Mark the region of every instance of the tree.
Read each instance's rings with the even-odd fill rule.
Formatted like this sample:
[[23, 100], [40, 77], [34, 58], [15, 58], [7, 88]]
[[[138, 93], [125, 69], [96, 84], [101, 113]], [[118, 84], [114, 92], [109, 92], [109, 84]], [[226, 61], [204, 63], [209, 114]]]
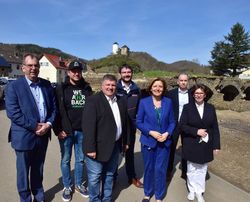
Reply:
[[240, 23], [236, 23], [231, 29], [231, 33], [230, 33], [226, 36], [224, 36], [225, 40], [223, 41], [216, 42], [214, 47], [211, 53], [212, 60], [210, 61], [209, 62], [213, 69], [215, 73], [218, 72], [224, 73], [228, 72], [229, 73], [233, 76], [237, 75], [237, 70], [241, 68], [243, 66], [245, 66], [249, 64], [248, 59], [248, 57], [250, 49], [250, 38], [249, 33], [244, 31], [246, 30], [244, 28]]

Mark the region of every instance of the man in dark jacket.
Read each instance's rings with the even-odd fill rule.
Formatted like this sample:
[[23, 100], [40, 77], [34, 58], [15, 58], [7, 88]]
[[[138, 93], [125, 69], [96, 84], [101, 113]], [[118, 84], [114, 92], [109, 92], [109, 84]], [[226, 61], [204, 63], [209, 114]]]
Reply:
[[83, 143], [83, 135], [81, 127], [82, 117], [82, 112], [85, 102], [86, 97], [92, 95], [92, 90], [88, 83], [84, 80], [82, 76], [83, 64], [78, 61], [74, 61], [69, 64], [68, 71], [68, 76], [65, 82], [57, 86], [56, 90], [56, 94], [58, 105], [59, 115], [58, 113], [56, 124], [54, 128], [54, 132], [58, 137], [60, 145], [61, 151], [61, 166], [62, 178], [64, 186], [62, 197], [63, 201], [70, 201], [72, 197], [72, 187], [70, 163], [72, 153], [72, 149], [74, 145], [75, 161], [75, 191], [79, 193], [84, 197], [88, 197], [88, 191], [86, 186], [83, 182], [83, 176], [84, 156], [82, 147]]
[[[172, 100], [174, 113], [176, 124], [177, 122], [178, 124], [182, 113], [182, 110], [184, 105], [193, 101], [193, 97], [191, 95], [189, 90], [188, 89], [188, 85], [189, 79], [187, 74], [185, 73], [181, 73], [178, 77], [177, 83], [179, 87], [171, 90], [167, 93], [167, 97], [171, 99]], [[173, 172], [174, 164], [174, 160], [176, 148], [181, 131], [179, 126], [177, 123], [175, 129], [172, 135], [172, 141], [168, 168], [167, 175], [167, 179], [170, 180], [172, 176]], [[182, 172], [181, 177], [185, 179], [186, 179], [187, 162], [182, 157], [182, 164], [181, 162], [182, 168]]]
[[119, 68], [120, 77], [121, 77], [117, 84], [117, 96], [126, 98], [127, 100], [127, 105], [131, 131], [130, 134], [130, 142], [128, 150], [126, 150], [125, 155], [125, 161], [126, 171], [128, 179], [129, 184], [133, 184], [137, 187], [142, 188], [143, 186], [142, 182], [136, 177], [134, 162], [134, 150], [136, 130], [136, 125], [135, 123], [138, 104], [140, 97], [140, 90], [136, 83], [132, 81], [133, 71], [132, 67], [131, 67], [127, 65], [124, 65]]
[[[128, 147], [129, 141], [128, 131], [129, 131], [127, 108], [125, 99], [120, 98], [115, 95], [117, 82], [115, 75], [106, 74], [103, 78], [101, 86], [101, 91], [87, 98], [83, 113], [83, 118], [82, 125], [84, 136], [84, 152], [86, 155], [86, 162], [89, 190], [89, 196], [90, 202], [102, 201], [109, 202], [112, 200], [112, 191], [113, 177], [118, 164], [120, 150]], [[102, 181], [102, 187], [100, 186]]]

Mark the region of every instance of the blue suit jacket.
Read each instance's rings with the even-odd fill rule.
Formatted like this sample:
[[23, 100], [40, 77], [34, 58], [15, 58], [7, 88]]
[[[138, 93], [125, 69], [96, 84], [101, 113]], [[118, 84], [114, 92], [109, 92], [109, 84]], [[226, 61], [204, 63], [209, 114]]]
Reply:
[[[49, 138], [51, 130], [44, 136], [40, 137], [35, 134], [35, 130], [37, 125], [40, 121], [39, 114], [36, 104], [29, 86], [24, 76], [8, 84], [6, 91], [6, 109], [7, 115], [11, 121], [11, 127], [9, 133], [9, 141], [14, 149], [19, 150], [29, 150], [33, 148], [37, 139]], [[44, 97], [45, 105], [46, 103], [47, 114], [45, 122], [49, 122], [53, 125], [56, 113], [56, 104], [55, 100], [54, 91], [49, 81], [40, 78], [40, 86]]]
[[169, 136], [165, 142], [164, 142], [167, 147], [171, 144], [171, 138], [170, 138], [175, 127], [175, 122], [173, 110], [172, 102], [169, 98], [163, 97], [161, 103], [161, 117], [160, 124], [158, 124], [158, 122], [153, 102], [152, 96], [150, 96], [146, 98], [140, 100], [136, 121], [137, 127], [141, 132], [140, 142], [144, 145], [148, 146], [152, 148], [156, 147], [157, 143], [157, 140], [150, 135], [149, 136], [149, 131], [152, 131], [151, 130], [160, 132], [161, 134], [167, 132], [169, 133]]

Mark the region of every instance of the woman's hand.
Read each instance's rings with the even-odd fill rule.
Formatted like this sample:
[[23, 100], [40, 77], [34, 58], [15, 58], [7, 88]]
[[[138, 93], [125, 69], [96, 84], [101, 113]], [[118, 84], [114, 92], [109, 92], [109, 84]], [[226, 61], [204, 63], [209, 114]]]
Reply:
[[208, 134], [206, 131], [206, 129], [198, 129], [197, 134], [198, 135], [202, 137], [206, 137]]
[[214, 155], [216, 155], [221, 151], [218, 149], [214, 149], [213, 152]]
[[157, 141], [162, 142], [166, 141], [167, 137], [168, 139], [169, 134], [170, 133], [166, 132], [162, 134], [161, 135], [157, 140]]
[[159, 132], [155, 131], [150, 131], [149, 134], [150, 135], [156, 139], [157, 140], [159, 140], [157, 139], [161, 137], [161, 134]]

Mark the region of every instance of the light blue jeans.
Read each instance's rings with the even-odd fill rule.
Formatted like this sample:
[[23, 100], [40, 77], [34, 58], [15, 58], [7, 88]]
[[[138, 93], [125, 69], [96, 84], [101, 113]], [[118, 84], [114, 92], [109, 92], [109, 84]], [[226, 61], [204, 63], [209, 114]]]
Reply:
[[83, 182], [84, 157], [83, 150], [83, 133], [80, 131], [73, 131], [73, 134], [69, 135], [67, 138], [63, 139], [59, 139], [60, 146], [61, 150], [61, 165], [62, 179], [64, 187], [68, 188], [72, 186], [71, 173], [71, 169], [70, 165], [73, 147], [74, 145], [75, 161], [75, 169], [74, 173], [75, 179], [75, 185], [81, 185]]
[[[119, 149], [118, 144], [115, 144], [115, 146], [110, 159], [108, 162], [100, 162], [91, 158], [87, 157], [86, 158], [86, 163], [88, 179], [89, 197], [89, 201], [92, 202], [110, 202], [112, 198], [113, 177], [115, 172], [118, 165], [119, 153]], [[101, 180], [102, 182], [102, 190], [100, 190], [101, 186]]]

